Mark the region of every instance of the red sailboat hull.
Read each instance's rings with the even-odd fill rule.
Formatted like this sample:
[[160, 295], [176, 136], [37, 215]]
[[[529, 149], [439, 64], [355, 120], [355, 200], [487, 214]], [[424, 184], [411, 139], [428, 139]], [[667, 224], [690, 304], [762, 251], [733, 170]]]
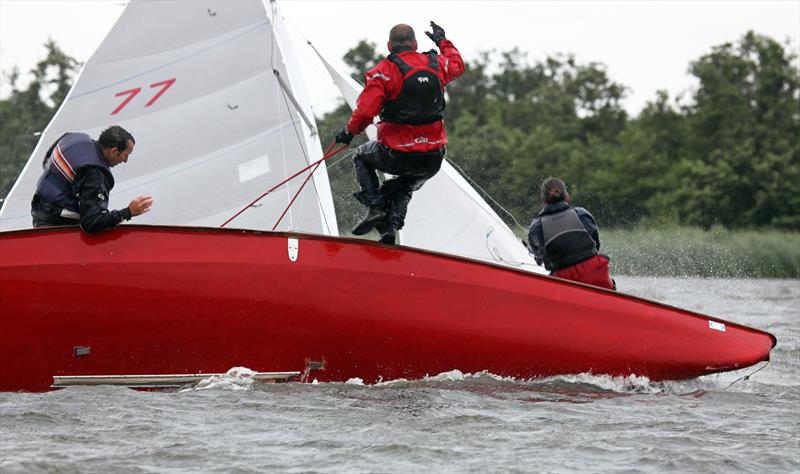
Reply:
[[[77, 229], [43, 229], [0, 233], [0, 391], [49, 391], [54, 376], [152, 374], [219, 373], [240, 365], [258, 371], [302, 371], [311, 361], [324, 362], [324, 370], [314, 370], [310, 376], [321, 381], [343, 381], [357, 377], [369, 382], [401, 378], [418, 378], [455, 369], [525, 378], [583, 372], [614, 375], [640, 374], [655, 380], [691, 378], [706, 374], [745, 367], [767, 359], [776, 339], [770, 333], [630, 296], [557, 279], [440, 254], [346, 238], [199, 228], [125, 226], [98, 236], [86, 236]], [[297, 258], [291, 261], [288, 248], [296, 238]]]

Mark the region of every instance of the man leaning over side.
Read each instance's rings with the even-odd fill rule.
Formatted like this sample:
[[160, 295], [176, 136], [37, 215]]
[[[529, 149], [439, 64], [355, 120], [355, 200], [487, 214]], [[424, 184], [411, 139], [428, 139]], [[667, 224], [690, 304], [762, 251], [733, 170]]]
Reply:
[[48, 149], [43, 164], [44, 171], [38, 181], [36, 191], [30, 204], [34, 227], [79, 225], [83, 231], [89, 234], [96, 233], [116, 226], [122, 222], [149, 211], [153, 201], [151, 196], [137, 196], [125, 209], [108, 211], [109, 194], [114, 185], [114, 179], [110, 168], [127, 161], [135, 146], [135, 141], [132, 135], [120, 126], [112, 125], [102, 132], [96, 142], [84, 133], [69, 132], [63, 135]]

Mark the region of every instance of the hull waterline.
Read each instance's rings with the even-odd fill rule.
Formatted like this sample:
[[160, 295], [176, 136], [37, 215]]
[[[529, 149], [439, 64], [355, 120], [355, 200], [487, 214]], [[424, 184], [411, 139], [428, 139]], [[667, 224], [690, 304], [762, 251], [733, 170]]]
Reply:
[[[362, 240], [318, 236], [197, 228], [125, 226], [98, 236], [86, 236], [76, 229], [42, 229], [0, 233], [0, 316], [3, 330], [0, 345], [0, 391], [43, 391], [51, 389], [53, 377], [107, 375], [220, 373], [238, 365], [262, 372], [302, 371], [315, 361], [325, 366], [310, 375], [321, 381], [343, 381], [357, 377], [367, 382], [400, 378], [417, 378], [455, 369], [525, 378], [584, 372], [614, 375], [640, 374], [655, 380], [691, 378], [711, 373], [742, 368], [768, 359], [776, 338], [766, 332], [630, 296], [539, 275], [403, 247], [392, 247]], [[293, 245], [297, 250], [295, 261], [290, 256]]]

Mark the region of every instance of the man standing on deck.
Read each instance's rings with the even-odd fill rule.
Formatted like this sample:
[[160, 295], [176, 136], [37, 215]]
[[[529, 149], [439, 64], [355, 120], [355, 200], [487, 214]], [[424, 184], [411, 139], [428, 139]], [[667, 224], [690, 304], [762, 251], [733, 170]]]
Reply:
[[570, 206], [570, 198], [565, 183], [559, 178], [549, 177], [541, 185], [541, 199], [544, 206], [534, 219], [529, 229], [527, 246], [537, 262], [544, 265], [554, 276], [614, 290], [616, 286], [610, 275], [608, 257], [598, 254], [600, 244], [597, 226], [591, 214], [584, 208]]
[[90, 234], [114, 227], [126, 220], [149, 211], [153, 201], [151, 196], [140, 196], [132, 200], [126, 209], [108, 211], [109, 192], [115, 184], [110, 168], [127, 161], [134, 148], [135, 141], [132, 135], [120, 126], [113, 125], [102, 132], [96, 142], [84, 133], [65, 133], [48, 149], [43, 163], [44, 171], [38, 181], [36, 191], [30, 204], [34, 227], [79, 225], [84, 232]]
[[[447, 137], [442, 117], [445, 106], [444, 89], [445, 85], [462, 74], [465, 67], [459, 52], [446, 37], [443, 29], [431, 21], [432, 32], [425, 32], [437, 46], [441, 52], [418, 53], [414, 30], [407, 24], [398, 24], [391, 29], [388, 44], [389, 56], [367, 72], [365, 86], [358, 98], [356, 108], [347, 124], [336, 136], [336, 142], [347, 144], [373, 122], [375, 116], [380, 115], [377, 140], [368, 142], [356, 149], [353, 160], [357, 179], [362, 190], [353, 196], [368, 208], [367, 214], [351, 231], [356, 235], [366, 234], [375, 227], [380, 231], [382, 243], [394, 244], [397, 230], [403, 227], [408, 205], [412, 194], [439, 171], [445, 152]], [[381, 186], [376, 170], [395, 175]]]

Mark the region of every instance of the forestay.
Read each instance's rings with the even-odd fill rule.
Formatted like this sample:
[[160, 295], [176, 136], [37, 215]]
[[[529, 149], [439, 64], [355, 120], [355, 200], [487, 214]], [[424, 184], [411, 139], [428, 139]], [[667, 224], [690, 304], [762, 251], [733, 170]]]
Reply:
[[[267, 7], [259, 0], [230, 1], [173, 0], [154, 2], [132, 0], [84, 69], [46, 130], [0, 212], [1, 230], [31, 227], [30, 202], [39, 175], [44, 151], [65, 131], [83, 131], [95, 138], [108, 124], [120, 124], [136, 137], [136, 147], [129, 162], [114, 169], [116, 180], [110, 207], [121, 208], [137, 195], [154, 195], [155, 201], [152, 211], [135, 219], [135, 223], [218, 226], [260, 193], [322, 156], [309, 101], [294, 58], [293, 49], [274, 2]], [[292, 229], [305, 232], [339, 235], [326, 170], [320, 167], [276, 230]], [[227, 226], [237, 228], [271, 229], [303, 181], [299, 179], [276, 191]]]
[[[404, 245], [482, 260], [537, 273], [548, 273], [545, 269], [538, 265], [521, 242], [496, 213], [450, 163], [445, 161], [440, 172], [425, 184], [419, 191], [415, 192], [410, 204], [404, 229], [400, 233], [400, 242]], [[314, 48], [350, 107], [354, 107], [361, 88], [353, 79], [337, 70]], [[374, 139], [374, 132], [368, 131], [369, 138]]]

